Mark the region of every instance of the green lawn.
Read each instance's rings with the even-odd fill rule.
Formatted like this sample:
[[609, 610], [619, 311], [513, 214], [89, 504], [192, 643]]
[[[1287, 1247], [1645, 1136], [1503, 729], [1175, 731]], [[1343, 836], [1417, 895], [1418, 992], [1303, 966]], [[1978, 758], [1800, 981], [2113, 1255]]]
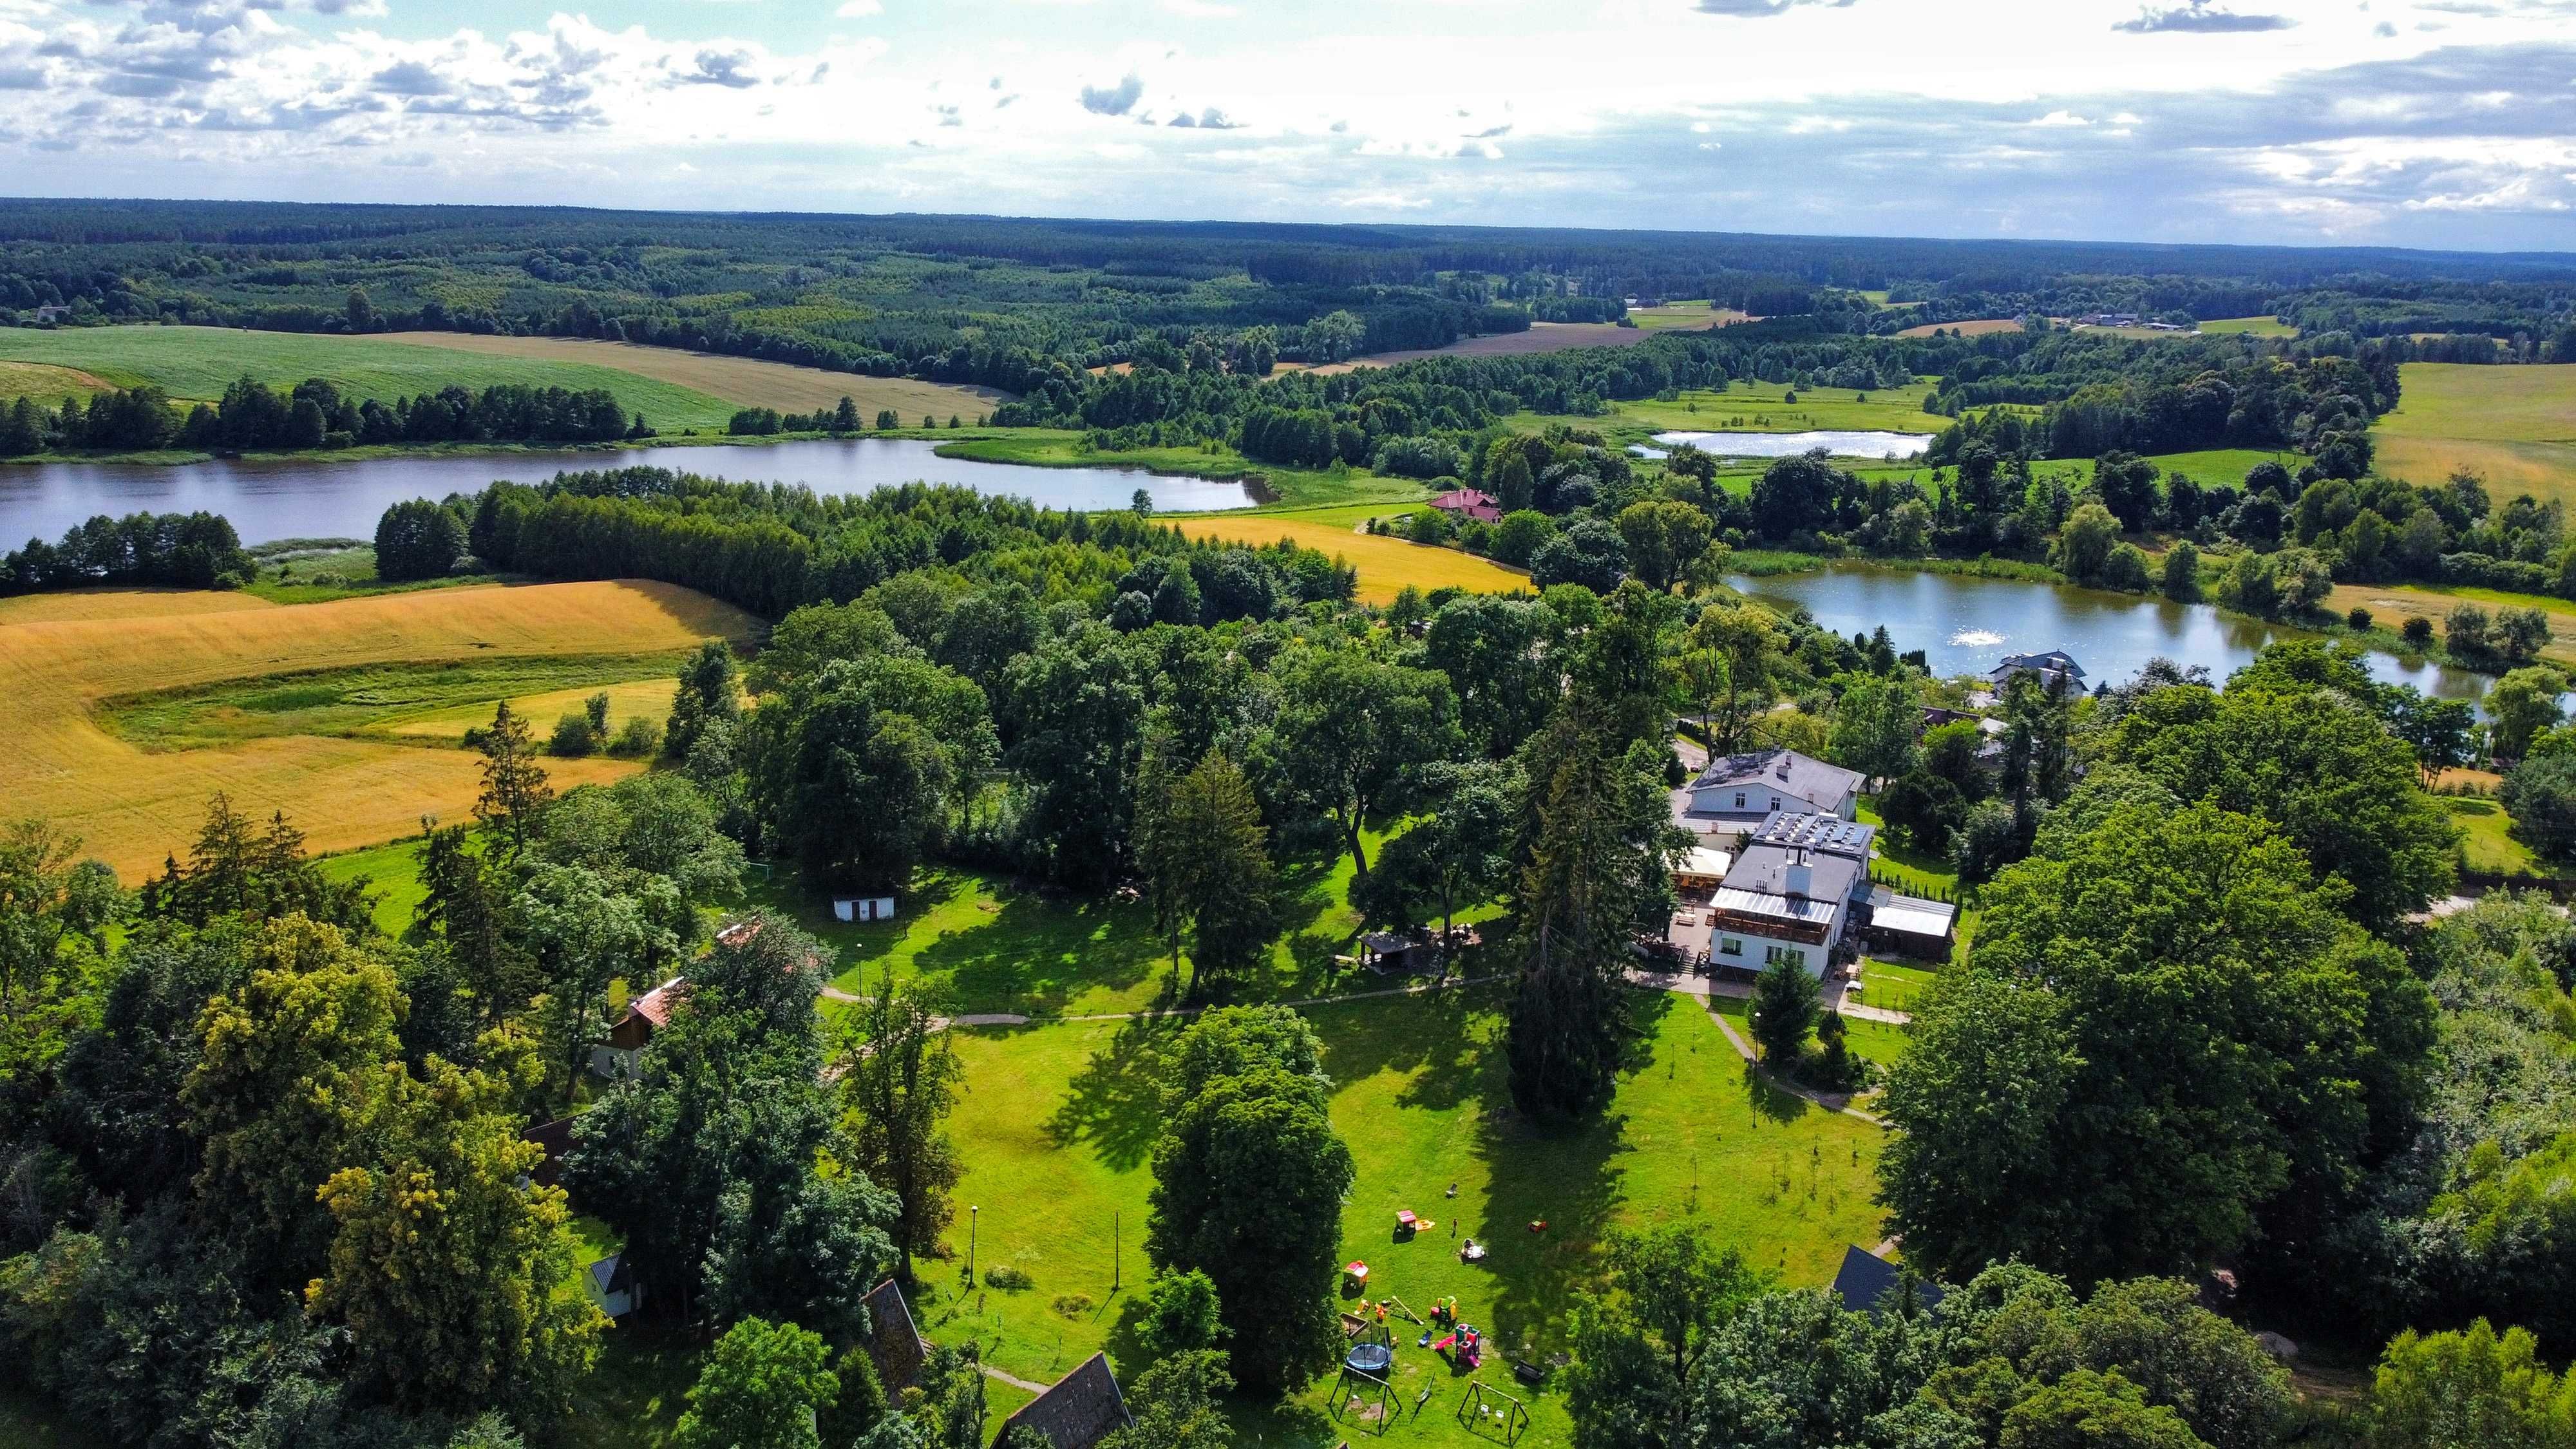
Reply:
[[2400, 367], [2400, 403], [2372, 427], [2379, 471], [2425, 486], [2438, 485], [2457, 468], [2479, 473], [2498, 502], [2526, 491], [2544, 501], [2576, 499], [2576, 364], [2498, 366], [2408, 362]]
[[[1355, 1156], [1359, 1179], [1344, 1208], [1342, 1257], [1372, 1264], [1371, 1296], [1392, 1293], [1418, 1308], [1450, 1294], [1508, 1355], [1560, 1349], [1571, 1294], [1597, 1279], [1599, 1239], [1610, 1226], [1692, 1222], [1790, 1285], [1827, 1283], [1847, 1243], [1874, 1244], [1882, 1234], [1872, 1196], [1880, 1129], [1773, 1091], [1755, 1081], [1706, 1013], [1678, 995], [1635, 998], [1644, 1054], [1602, 1119], [1566, 1129], [1540, 1129], [1514, 1116], [1505, 1091], [1496, 991], [1477, 987], [1439, 995], [1350, 1002], [1307, 1009], [1327, 1044], [1334, 1119]], [[1177, 1024], [1137, 1020], [961, 1031], [969, 1091], [950, 1123], [967, 1168], [951, 1243], [963, 1253], [971, 1216], [979, 1267], [1007, 1264], [1031, 1275], [1030, 1290], [957, 1292], [958, 1263], [927, 1268], [936, 1291], [917, 1311], [935, 1338], [986, 1342], [988, 1361], [1030, 1380], [1049, 1381], [1097, 1349], [1133, 1353], [1120, 1325], [1148, 1269], [1142, 1250], [1152, 1141], [1160, 1126], [1153, 1058]], [[1469, 1438], [1453, 1419], [1463, 1386], [1407, 1336], [1400, 1341], [1397, 1386], [1406, 1405], [1427, 1384], [1433, 1400], [1399, 1432], [1442, 1444]], [[1244, 1428], [1268, 1444], [1328, 1445], [1357, 1434], [1327, 1417], [1330, 1379], [1279, 1412], [1244, 1413]], [[1549, 1390], [1526, 1391], [1491, 1357], [1480, 1377], [1533, 1402], [1536, 1445], [1569, 1442], [1562, 1404]], [[1492, 1246], [1480, 1265], [1457, 1260], [1452, 1229]], [[1412, 1242], [1394, 1239], [1399, 1208], [1436, 1223]]]
[[340, 883], [363, 877], [376, 900], [373, 915], [376, 926], [388, 936], [399, 938], [410, 926], [416, 912], [428, 895], [420, 874], [418, 839], [409, 839], [319, 858], [315, 863], [325, 880]]
[[2463, 833], [2463, 860], [2469, 870], [2485, 873], [2547, 876], [2557, 873], [2510, 833], [2512, 822], [2502, 805], [2492, 800], [2464, 797], [2443, 797], [2442, 801]]
[[330, 379], [346, 393], [384, 400], [460, 385], [475, 390], [498, 384], [609, 390], [628, 412], [643, 412], [659, 430], [725, 427], [738, 405], [685, 387], [594, 364], [508, 357], [358, 337], [188, 327], [120, 326], [88, 328], [0, 330], [0, 359], [76, 368], [117, 386], [161, 385], [175, 399], [207, 401], [219, 398], [228, 385], [246, 374], [280, 389], [314, 376]]
[[[488, 723], [492, 701], [584, 688], [674, 678], [684, 655], [658, 654], [507, 658], [429, 663], [397, 663], [227, 680], [196, 688], [123, 697], [104, 702], [97, 713], [108, 731], [149, 750], [217, 745], [280, 735], [367, 736], [408, 733], [403, 727], [425, 719], [454, 726], [429, 740], [453, 745], [470, 719]], [[530, 721], [540, 733], [553, 725], [551, 718]]]

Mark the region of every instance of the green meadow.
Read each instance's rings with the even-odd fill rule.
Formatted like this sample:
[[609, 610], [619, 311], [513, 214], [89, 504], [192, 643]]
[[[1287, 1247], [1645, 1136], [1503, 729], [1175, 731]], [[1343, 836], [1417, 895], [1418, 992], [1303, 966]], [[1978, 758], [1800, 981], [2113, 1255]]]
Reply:
[[2372, 435], [2380, 471], [2423, 485], [2438, 485], [2459, 469], [2479, 474], [2499, 501], [2526, 491], [2541, 500], [2576, 501], [2576, 364], [2512, 365], [2409, 363], [2400, 367], [2400, 404], [2374, 424]]
[[[117, 388], [155, 384], [180, 401], [211, 401], [244, 375], [282, 389], [311, 377], [327, 378], [349, 395], [383, 400], [435, 391], [452, 384], [476, 390], [503, 384], [578, 390], [607, 389], [628, 412], [642, 412], [658, 430], [723, 429], [738, 406], [699, 391], [612, 368], [577, 362], [518, 358], [350, 336], [282, 333], [199, 327], [122, 326], [44, 330], [0, 328], [0, 361], [76, 369]], [[0, 370], [0, 389], [21, 378], [18, 388], [51, 403], [60, 399], [39, 389], [43, 376]]]

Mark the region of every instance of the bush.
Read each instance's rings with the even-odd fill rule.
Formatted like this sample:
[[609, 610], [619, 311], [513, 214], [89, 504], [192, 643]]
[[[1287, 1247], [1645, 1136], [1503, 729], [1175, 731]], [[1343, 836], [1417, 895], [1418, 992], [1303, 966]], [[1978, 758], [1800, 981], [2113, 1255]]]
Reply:
[[1494, 528], [1490, 542], [1491, 556], [1499, 562], [1516, 567], [1528, 567], [1540, 546], [1553, 535], [1554, 525], [1544, 513], [1529, 509], [1507, 513]]
[[649, 758], [658, 751], [663, 731], [659, 723], [647, 717], [638, 716], [629, 719], [616, 733], [607, 747], [610, 754], [628, 758]]
[[2418, 649], [2429, 648], [2433, 641], [2434, 628], [2431, 619], [2421, 615], [2412, 615], [2405, 620], [2400, 630], [2401, 636], [2408, 645]]
[[2349, 611], [2346, 621], [2348, 628], [2357, 631], [2369, 631], [2373, 626], [2373, 616], [2367, 608], [2356, 606]]
[[988, 1287], [1008, 1292], [1025, 1291], [1034, 1286], [1034, 1280], [1026, 1271], [1007, 1265], [997, 1265], [983, 1270], [983, 1281]]
[[557, 756], [572, 758], [588, 756], [598, 749], [600, 742], [597, 732], [586, 714], [578, 711], [567, 711], [559, 719], [552, 733], [550, 751]]

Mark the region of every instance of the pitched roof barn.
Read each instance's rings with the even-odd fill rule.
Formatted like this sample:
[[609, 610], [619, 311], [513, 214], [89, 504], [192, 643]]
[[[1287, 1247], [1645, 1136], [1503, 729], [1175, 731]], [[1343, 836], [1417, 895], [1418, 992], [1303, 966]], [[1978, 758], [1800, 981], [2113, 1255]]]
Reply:
[[1026, 1425], [1047, 1439], [1057, 1449], [1089, 1449], [1106, 1435], [1132, 1422], [1122, 1394], [1104, 1354], [1096, 1353], [1006, 1420], [1000, 1439], [1007, 1441], [1014, 1426]]

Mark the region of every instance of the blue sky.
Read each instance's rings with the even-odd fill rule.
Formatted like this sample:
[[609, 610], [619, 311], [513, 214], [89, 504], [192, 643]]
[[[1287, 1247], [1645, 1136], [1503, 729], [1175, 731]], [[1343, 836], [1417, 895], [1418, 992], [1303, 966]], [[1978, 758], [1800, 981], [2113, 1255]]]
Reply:
[[572, 203], [593, 205], [1655, 227], [1796, 232], [2396, 245], [2576, 251], [2576, 0], [1308, 0], [623, 0], [557, 9], [535, 0], [0, 0], [0, 191], [18, 194]]

